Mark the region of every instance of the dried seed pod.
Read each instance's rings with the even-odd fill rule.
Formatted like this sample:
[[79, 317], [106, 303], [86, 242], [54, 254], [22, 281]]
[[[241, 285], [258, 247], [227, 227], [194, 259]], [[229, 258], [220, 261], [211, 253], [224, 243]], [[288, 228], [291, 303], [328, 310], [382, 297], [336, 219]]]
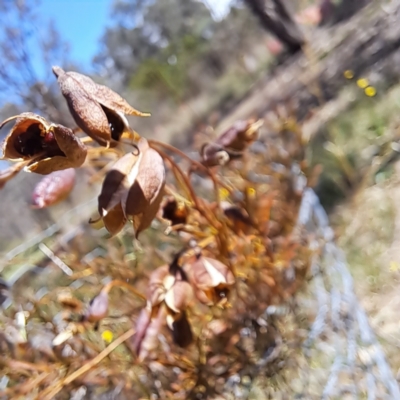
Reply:
[[262, 120], [259, 120], [255, 122], [247, 121], [238, 121], [230, 128], [222, 134], [216, 139], [215, 143], [228, 150], [234, 151], [243, 152], [248, 146], [250, 144], [257, 139], [258, 130], [262, 126], [263, 122]]
[[64, 200], [70, 193], [74, 187], [76, 174], [74, 169], [70, 168], [65, 170], [53, 172], [41, 179], [39, 183], [35, 187], [32, 196], [32, 208], [42, 209], [58, 203]]
[[148, 301], [152, 308], [153, 307], [157, 306], [164, 302], [168, 308], [173, 313], [179, 314], [186, 309], [193, 298], [193, 293], [191, 285], [185, 280], [185, 277], [179, 270], [175, 275], [170, 272], [170, 265], [165, 265], [158, 268], [151, 273], [147, 294]]
[[[168, 324], [172, 332], [173, 339], [176, 344], [181, 347], [186, 347], [193, 342], [193, 335], [192, 331], [191, 326], [188, 320], [185, 312], [183, 312], [178, 315]], [[167, 319], [168, 322], [168, 316]]]
[[229, 202], [224, 201], [220, 203], [221, 208], [226, 216], [229, 220], [233, 231], [237, 234], [241, 232], [247, 234], [251, 228], [255, 226], [255, 225], [246, 211], [242, 208], [235, 205], [230, 204]]
[[0, 125], [0, 129], [7, 123], [12, 120], [16, 119], [14, 126], [4, 140], [2, 149], [5, 159], [30, 161], [25, 170], [29, 172], [33, 172], [41, 174], [48, 174], [54, 171], [80, 167], [86, 159], [87, 150], [85, 145], [75, 136], [72, 130], [61, 125], [50, 123], [41, 116], [31, 113], [23, 113], [4, 120]]
[[108, 313], [108, 305], [109, 307], [108, 295], [105, 291], [101, 291], [98, 295], [91, 300], [87, 309], [82, 319], [89, 322], [98, 322], [106, 317]]
[[149, 116], [149, 114], [140, 112], [132, 107], [120, 96], [109, 88], [105, 86], [95, 83], [92, 79], [84, 75], [74, 72], [67, 72], [55, 65], [52, 69], [58, 81], [61, 91], [67, 102], [70, 111], [76, 123], [85, 133], [91, 137], [101, 145], [108, 146], [113, 142], [118, 142], [124, 132], [130, 131], [129, 125], [125, 115], [144, 116]]
[[136, 332], [133, 337], [133, 346], [140, 361], [144, 360], [152, 351], [156, 350], [159, 344], [158, 338], [160, 331], [165, 324], [167, 313], [165, 306], [161, 306], [154, 311], [147, 307], [141, 311], [136, 322]]
[[199, 256], [194, 261], [186, 263], [183, 267], [191, 284], [196, 288], [195, 293], [199, 300], [204, 303], [209, 305], [218, 304], [225, 302], [230, 289], [234, 285], [235, 281], [234, 275], [227, 266], [218, 260], [207, 257]]
[[202, 147], [200, 151], [200, 155], [202, 160], [203, 165], [210, 167], [216, 166], [225, 165], [230, 161], [230, 156], [224, 147], [218, 144], [214, 143], [205, 143]]
[[179, 202], [174, 196], [169, 196], [161, 207], [162, 214], [161, 216], [162, 218], [170, 221], [172, 226], [180, 224], [186, 224], [189, 212], [188, 208], [184, 202]]
[[137, 151], [124, 155], [121, 159], [117, 161], [113, 167], [107, 174], [103, 184], [101, 192], [98, 199], [98, 208], [100, 216], [109, 232], [114, 235], [120, 231], [128, 219], [132, 221], [136, 237], [145, 229], [149, 227], [159, 208], [163, 195], [163, 190], [165, 183], [165, 169], [163, 161], [160, 155], [154, 149], [150, 148], [146, 139], [142, 138], [139, 142]]

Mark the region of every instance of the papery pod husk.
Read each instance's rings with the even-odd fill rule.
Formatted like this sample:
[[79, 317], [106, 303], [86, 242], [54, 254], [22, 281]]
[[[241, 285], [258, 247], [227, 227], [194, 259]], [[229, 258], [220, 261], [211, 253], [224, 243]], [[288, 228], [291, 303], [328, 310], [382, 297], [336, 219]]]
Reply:
[[76, 123], [86, 134], [103, 146], [109, 145], [111, 141], [111, 132], [107, 118], [100, 104], [91, 97], [81, 85], [78, 81], [60, 69], [56, 74], [61, 91], [67, 102], [68, 108]]
[[125, 213], [128, 218], [132, 220], [136, 238], [144, 230], [148, 228], [158, 212], [164, 194], [165, 178], [165, 168], [163, 160], [157, 151], [149, 147], [147, 141], [142, 139], [139, 143], [139, 148], [144, 157], [140, 160], [139, 172], [128, 193], [126, 199], [123, 200], [122, 204], [125, 204]]
[[[111, 170], [107, 174], [102, 186], [102, 189], [98, 199], [98, 209], [100, 216], [104, 220], [107, 228], [107, 218], [113, 225], [113, 234], [117, 233], [117, 227], [121, 225], [122, 230], [122, 219], [120, 210], [114, 209], [121, 204], [124, 218], [132, 221], [136, 238], [137, 238], [140, 232], [150, 226], [151, 222], [157, 214], [163, 195], [163, 190], [165, 183], [165, 169], [163, 161], [161, 157], [156, 151], [149, 147], [147, 140], [143, 138], [139, 141], [137, 150], [131, 153], [125, 155], [115, 163]], [[112, 211], [119, 217], [114, 222], [115, 214], [112, 218], [108, 214]]]
[[105, 227], [109, 233], [113, 236], [119, 233], [123, 228], [127, 221], [127, 220], [123, 211], [122, 206], [120, 203], [108, 212], [106, 216], [103, 217], [103, 222]]
[[166, 319], [168, 314], [167, 309], [165, 305], [161, 305], [161, 306], [152, 311], [147, 308], [141, 311], [141, 312], [136, 323], [136, 332], [133, 338], [133, 344], [139, 361], [143, 361], [151, 353], [156, 350], [159, 344], [159, 340], [158, 337], [161, 330], [166, 323]]
[[126, 154], [115, 163], [107, 173], [102, 186], [101, 192], [98, 198], [98, 209], [100, 216], [104, 216], [108, 212], [121, 203], [124, 196], [126, 197], [131, 185], [131, 181], [136, 179], [139, 167], [138, 162], [143, 156], [142, 152], [136, 151]]
[[67, 169], [68, 168], [78, 168], [84, 164], [87, 154], [87, 148], [73, 133], [71, 129], [58, 125], [52, 125], [54, 137], [60, 149], [66, 156], [55, 156], [46, 158], [35, 162], [29, 165], [26, 170], [30, 172], [34, 172], [40, 174], [48, 174], [54, 171]]
[[70, 193], [74, 187], [76, 174], [74, 169], [70, 168], [64, 170], [52, 172], [41, 179], [35, 187], [32, 194], [32, 208], [36, 208], [40, 209], [57, 204], [65, 199]]
[[179, 202], [174, 196], [170, 196], [161, 204], [161, 210], [160, 217], [171, 222], [171, 226], [182, 224], [186, 224], [189, 215], [189, 211], [187, 205], [183, 202]]
[[40, 116], [30, 112], [26, 112], [6, 119], [0, 125], [0, 129], [2, 129], [4, 125], [11, 121], [15, 119], [14, 125], [4, 140], [2, 144], [3, 157], [10, 160], [28, 160], [32, 158], [32, 155], [28, 155], [24, 156], [15, 149], [15, 142], [19, 136], [25, 132], [28, 128], [34, 124], [38, 124], [43, 132], [47, 131], [50, 127], [50, 123]]
[[172, 331], [173, 340], [175, 344], [179, 346], [184, 348], [190, 345], [193, 341], [193, 335], [191, 327], [185, 312], [176, 315], [171, 325], [169, 324]]
[[228, 266], [213, 258], [205, 257], [202, 256], [193, 262], [185, 264], [184, 269], [190, 280], [197, 288], [207, 290], [221, 285], [232, 286], [235, 282], [235, 278], [232, 272], [228, 267]]
[[192, 301], [193, 297], [193, 290], [190, 284], [186, 281], [180, 279], [175, 281], [174, 285], [167, 291], [164, 301], [168, 308], [174, 312], [174, 313], [178, 313], [182, 312], [187, 309], [187, 308]]
[[[61, 125], [50, 123], [40, 116], [32, 113], [23, 113], [7, 119], [0, 124], [0, 129], [7, 123], [13, 119], [16, 119], [15, 123], [3, 143], [3, 150], [4, 158], [12, 160], [33, 160], [24, 168], [28, 172], [34, 172], [40, 174], [48, 174], [55, 171], [79, 167], [84, 163], [87, 153], [87, 148], [74, 134], [72, 130]], [[16, 150], [16, 142], [21, 135], [25, 135], [28, 128], [37, 124], [39, 131], [34, 133], [34, 135], [50, 135], [51, 141], [51, 146], [41, 143], [42, 148], [38, 149], [37, 137], [33, 143], [31, 140], [31, 146], [36, 146], [32, 154], [24, 155]], [[45, 141], [44, 136], [41, 140]]]
[[156, 198], [150, 206], [150, 207], [145, 210], [142, 214], [136, 215], [132, 217], [132, 222], [135, 233], [136, 240], [140, 233], [150, 227], [153, 220], [156, 216], [163, 198], [164, 193], [162, 189]]
[[142, 112], [132, 107], [125, 99], [108, 87], [104, 85], [99, 84], [95, 82], [89, 77], [76, 72], [71, 71], [66, 73], [71, 76], [76, 80], [84, 87], [85, 91], [93, 97], [97, 102], [111, 110], [117, 111], [127, 115], [136, 116], [148, 116], [151, 114]]
[[175, 277], [170, 274], [169, 269], [169, 265], [164, 265], [157, 268], [150, 274], [150, 278], [148, 284], [147, 293], [147, 297], [149, 304], [153, 307], [157, 306], [164, 301], [167, 290], [173, 285], [175, 281]]
[[[130, 129], [127, 121], [124, 115], [148, 116], [149, 114], [143, 113], [133, 108], [119, 95], [107, 87], [96, 83], [91, 78], [75, 72], [66, 72], [59, 67], [53, 67], [53, 71], [57, 78], [61, 91], [67, 102], [70, 111], [77, 125], [88, 135], [100, 144], [104, 146], [109, 146], [113, 140], [118, 141], [124, 132]], [[117, 137], [113, 137], [113, 132], [114, 126], [118, 132]]]
[[232, 126], [218, 137], [215, 142], [220, 145], [227, 149], [233, 150], [241, 152], [245, 150], [250, 143], [257, 139], [258, 130], [264, 122], [260, 120], [255, 122], [249, 121], [238, 121]]

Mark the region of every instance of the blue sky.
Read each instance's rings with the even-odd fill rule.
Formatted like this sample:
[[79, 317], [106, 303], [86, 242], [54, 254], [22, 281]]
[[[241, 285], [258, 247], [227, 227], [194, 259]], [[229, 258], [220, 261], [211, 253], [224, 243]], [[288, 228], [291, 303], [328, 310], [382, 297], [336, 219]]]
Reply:
[[[91, 60], [97, 52], [99, 48], [99, 42], [106, 26], [110, 24], [108, 22], [111, 12], [112, 0], [40, 0], [39, 14], [46, 20], [53, 19], [63, 39], [69, 42], [72, 60], [77, 62], [84, 70], [90, 69]], [[203, 0], [205, 4], [211, 8], [215, 17], [218, 18], [224, 15], [230, 0]]]
[[108, 19], [111, 11], [112, 0], [41, 0], [38, 13], [46, 19], [53, 19], [63, 39], [69, 43], [71, 53], [70, 55], [72, 60], [76, 61], [86, 69], [88, 68], [99, 47], [99, 41], [108, 23]]

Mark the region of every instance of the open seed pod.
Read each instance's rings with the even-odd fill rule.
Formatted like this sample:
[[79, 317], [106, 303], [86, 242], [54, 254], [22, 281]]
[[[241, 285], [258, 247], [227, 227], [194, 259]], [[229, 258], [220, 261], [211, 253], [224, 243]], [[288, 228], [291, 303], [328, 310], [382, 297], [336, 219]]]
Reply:
[[18, 160], [31, 161], [24, 169], [29, 172], [33, 172], [41, 174], [48, 174], [55, 171], [79, 167], [83, 164], [86, 158], [87, 152], [86, 146], [75, 136], [72, 130], [61, 125], [51, 123], [42, 117], [33, 113], [26, 112], [9, 118], [3, 121], [0, 125], [0, 129], [7, 123], [15, 119], [15, 124], [5, 139], [2, 146], [3, 154], [3, 158], [11, 160]]
[[250, 144], [257, 139], [258, 132], [259, 128], [263, 125], [263, 120], [259, 120], [255, 122], [239, 120], [223, 133], [216, 139], [215, 143], [223, 147], [228, 151], [237, 151], [241, 152], [245, 150], [248, 146]]
[[125, 115], [142, 116], [149, 116], [150, 114], [140, 112], [129, 105], [126, 100], [106, 86], [95, 83], [92, 79], [86, 76], [72, 71], [67, 72], [55, 65], [52, 69], [58, 81], [61, 91], [67, 102], [70, 111], [77, 125], [88, 135], [102, 146], [109, 146], [118, 142], [123, 134], [131, 131], [130, 127]]
[[113, 167], [107, 174], [103, 183], [102, 189], [98, 199], [98, 210], [106, 228], [112, 235], [117, 234], [123, 227], [127, 220], [131, 220], [137, 237], [141, 231], [149, 227], [153, 219], [157, 214], [163, 195], [163, 190], [165, 183], [165, 167], [162, 159], [158, 152], [149, 147], [147, 140], [143, 138], [138, 142], [138, 147], [135, 151], [125, 155], [115, 163]]
[[228, 267], [218, 260], [200, 255], [193, 260], [185, 263], [183, 269], [187, 275], [189, 281], [195, 289], [195, 293], [198, 299], [203, 303], [208, 305], [223, 304], [227, 299], [230, 288], [234, 285], [235, 281], [234, 275]]

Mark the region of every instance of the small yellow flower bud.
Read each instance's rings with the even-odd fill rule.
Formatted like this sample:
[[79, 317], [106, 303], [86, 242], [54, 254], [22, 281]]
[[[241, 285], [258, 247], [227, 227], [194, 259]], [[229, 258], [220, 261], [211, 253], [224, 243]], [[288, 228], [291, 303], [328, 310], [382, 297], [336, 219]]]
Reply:
[[366, 95], [366, 96], [370, 97], [374, 97], [376, 94], [376, 89], [374, 87], [370, 86], [368, 87], [366, 87], [364, 91]]
[[345, 73], [343, 74], [345, 78], [350, 80], [351, 79], [354, 77], [354, 72], [351, 70], [347, 70], [343, 72]]
[[362, 89], [365, 89], [369, 84], [368, 80], [365, 78], [361, 78], [357, 80], [357, 86]]

